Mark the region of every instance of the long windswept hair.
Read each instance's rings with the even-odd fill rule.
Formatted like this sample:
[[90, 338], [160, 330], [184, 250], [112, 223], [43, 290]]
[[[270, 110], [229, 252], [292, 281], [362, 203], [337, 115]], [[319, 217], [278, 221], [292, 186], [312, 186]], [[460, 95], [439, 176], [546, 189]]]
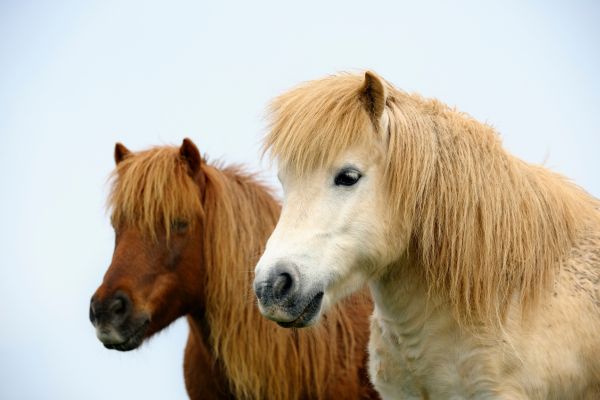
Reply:
[[[354, 307], [340, 305], [331, 311], [319, 326], [302, 330], [284, 329], [260, 316], [252, 289], [253, 269], [279, 217], [280, 206], [271, 193], [256, 177], [235, 166], [223, 167], [218, 164], [209, 165], [203, 160], [200, 167], [199, 181], [195, 182], [189, 175], [185, 162], [180, 156], [177, 147], [159, 147], [124, 158], [113, 177], [113, 184], [109, 203], [115, 219], [133, 224], [151, 237], [157, 237], [160, 228], [168, 227], [173, 218], [185, 218], [203, 227], [202, 253], [206, 279], [204, 290], [206, 301], [204, 306], [205, 316], [210, 333], [210, 349], [223, 368], [231, 389], [237, 399], [277, 399], [326, 398], [336, 376], [340, 376], [340, 370], [354, 375], [356, 366], [364, 365], [364, 359], [356, 360], [357, 354], [365, 356], [364, 349], [357, 349], [359, 340], [365, 344], [368, 333], [367, 315], [371, 312], [371, 303], [361, 295], [348, 300], [354, 303]], [[357, 386], [366, 382], [355, 381]]]
[[[510, 155], [503, 149], [498, 135], [493, 128], [439, 102], [400, 91], [371, 72], [364, 75], [342, 74], [303, 84], [275, 99], [270, 107], [271, 129], [265, 140], [264, 149], [285, 166], [290, 166], [300, 173], [328, 166], [343, 152], [351, 147], [373, 142], [378, 137], [387, 137], [385, 167], [388, 199], [399, 225], [396, 229], [410, 229], [411, 241], [407, 247], [414, 252], [418, 261], [417, 271], [424, 274], [430, 294], [450, 303], [455, 317], [460, 323], [495, 323], [501, 321], [510, 302], [516, 295], [524, 312], [532, 309], [553, 282], [561, 264], [581, 231], [590, 220], [598, 218], [598, 201], [564, 178], [542, 167], [526, 163]], [[383, 125], [388, 127], [388, 132], [380, 132]], [[383, 117], [388, 124], [378, 124]]]
[[[332, 376], [332, 368], [342, 369], [356, 351], [356, 335], [363, 334], [356, 322], [356, 315], [365, 315], [364, 305], [370, 310], [370, 303], [364, 299], [350, 299], [356, 303], [356, 308], [341, 305], [328, 315], [324, 324], [305, 330], [290, 330], [281, 328], [261, 316], [255, 304], [255, 298], [252, 289], [252, 268], [256, 263], [279, 217], [280, 207], [267, 189], [237, 169], [220, 169], [208, 168], [204, 171], [207, 177], [205, 206], [206, 212], [205, 229], [208, 234], [205, 239], [205, 264], [209, 281], [207, 285], [208, 304], [222, 304], [207, 310], [214, 350], [222, 360], [233, 385], [237, 398], [269, 398], [284, 399], [307, 398], [326, 398], [325, 390]], [[310, 388], [309, 392], [302, 392], [302, 388]]]

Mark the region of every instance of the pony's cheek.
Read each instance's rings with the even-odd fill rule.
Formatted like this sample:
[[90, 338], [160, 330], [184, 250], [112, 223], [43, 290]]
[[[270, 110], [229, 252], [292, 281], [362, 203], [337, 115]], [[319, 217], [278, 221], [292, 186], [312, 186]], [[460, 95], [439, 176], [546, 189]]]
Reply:
[[178, 287], [178, 280], [176, 275], [172, 273], [166, 273], [157, 276], [146, 298], [139, 300], [139, 307], [138, 309], [140, 313], [146, 313], [152, 316], [156, 313], [156, 309], [163, 305], [164, 299], [171, 298]]

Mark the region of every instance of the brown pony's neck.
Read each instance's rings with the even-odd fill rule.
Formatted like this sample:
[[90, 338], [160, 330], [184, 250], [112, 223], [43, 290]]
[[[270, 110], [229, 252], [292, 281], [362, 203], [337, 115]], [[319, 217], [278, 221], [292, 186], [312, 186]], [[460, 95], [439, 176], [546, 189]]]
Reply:
[[190, 313], [188, 316], [188, 322], [190, 330], [186, 346], [184, 364], [184, 377], [188, 394], [191, 399], [223, 399], [234, 398], [232, 393], [222, 364], [215, 356], [212, 351], [210, 344], [210, 330], [207, 322], [203, 315], [198, 313]]
[[[236, 167], [222, 167], [203, 163], [200, 172], [194, 179], [199, 188], [199, 195], [203, 210], [198, 222], [201, 230], [201, 265], [204, 281], [197, 292], [198, 306], [192, 308], [187, 317], [190, 328], [190, 333], [186, 347], [185, 368], [186, 385], [191, 398], [236, 398], [231, 375], [225, 366], [220, 338], [227, 336], [244, 319], [249, 307], [255, 307], [248, 292], [254, 260], [261, 252], [267, 236], [273, 228], [279, 215], [280, 206], [266, 187], [261, 184], [251, 175]], [[211, 388], [210, 393], [205, 392], [207, 387]], [[263, 322], [258, 317], [256, 322]]]
[[[235, 166], [221, 168], [217, 166], [204, 164], [202, 168], [202, 173], [204, 181], [203, 200], [204, 215], [203, 220], [203, 266], [206, 276], [206, 313], [209, 320], [214, 319], [218, 323], [211, 323], [211, 330], [218, 330], [228, 314], [248, 313], [248, 307], [253, 306], [254, 298], [250, 291], [254, 265], [262, 252], [267, 239], [274, 228], [280, 213], [280, 205], [273, 197], [270, 190], [250, 174]], [[223, 299], [227, 299], [228, 303], [223, 305]], [[232, 319], [231, 324], [240, 322]], [[217, 331], [211, 336], [220, 335]]]
[[[221, 168], [207, 165], [202, 168], [206, 180], [203, 229], [203, 266], [206, 270], [206, 294], [205, 312], [209, 335], [209, 343], [213, 356], [226, 375], [235, 398], [326, 398], [334, 393], [325, 390], [351, 390], [347, 388], [336, 388], [328, 379], [343, 375], [345, 369], [350, 377], [357, 372], [351, 362], [331, 370], [331, 366], [352, 355], [363, 354], [363, 347], [357, 348], [357, 343], [365, 343], [366, 320], [357, 321], [357, 316], [364, 316], [371, 311], [371, 303], [359, 297], [352, 298], [356, 304], [349, 310], [342, 306], [331, 309], [325, 322], [309, 330], [295, 331], [282, 328], [260, 316], [252, 289], [253, 270], [276, 223], [280, 212], [280, 206], [269, 190], [252, 176], [235, 167]], [[281, 371], [285, 371], [286, 379], [281, 379]], [[361, 388], [355, 387], [357, 393]]]
[[[261, 254], [267, 239], [276, 224], [280, 211], [280, 206], [273, 196], [270, 190], [253, 176], [237, 166], [222, 167], [205, 164], [202, 168], [203, 189], [201, 193], [204, 212], [203, 221], [203, 264], [207, 271], [207, 278], [243, 272], [244, 281], [251, 282], [254, 262]], [[239, 276], [230, 276], [230, 278], [240, 280]], [[236, 285], [231, 285], [234, 290], [240, 288]]]

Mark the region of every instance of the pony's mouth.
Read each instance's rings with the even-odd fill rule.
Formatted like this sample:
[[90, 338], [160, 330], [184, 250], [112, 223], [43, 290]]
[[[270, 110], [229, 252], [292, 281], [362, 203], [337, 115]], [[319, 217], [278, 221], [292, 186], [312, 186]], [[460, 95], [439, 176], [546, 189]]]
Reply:
[[112, 349], [120, 351], [129, 351], [138, 348], [142, 343], [145, 337], [146, 332], [151, 321], [147, 320], [129, 334], [127, 338], [123, 342], [117, 343], [103, 343], [104, 347], [108, 349]]
[[297, 318], [291, 321], [281, 322], [283, 321], [276, 321], [276, 323], [282, 327], [287, 328], [299, 328], [308, 326], [313, 323], [315, 318], [318, 314], [320, 310], [324, 292], [318, 292], [310, 301], [303, 310]]

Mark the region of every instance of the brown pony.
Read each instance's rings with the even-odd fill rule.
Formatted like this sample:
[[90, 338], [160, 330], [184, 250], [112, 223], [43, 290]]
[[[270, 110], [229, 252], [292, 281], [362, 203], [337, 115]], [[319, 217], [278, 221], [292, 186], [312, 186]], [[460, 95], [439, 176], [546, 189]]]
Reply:
[[109, 201], [116, 238], [113, 259], [101, 285], [91, 299], [90, 318], [98, 337], [106, 348], [127, 351], [139, 347], [142, 342], [180, 317], [187, 315], [190, 331], [185, 352], [184, 373], [187, 391], [191, 399], [236, 398], [240, 399], [377, 398], [368, 380], [365, 366], [371, 304], [362, 294], [328, 314], [326, 321], [313, 329], [298, 331], [280, 328], [260, 316], [251, 293], [252, 269], [278, 219], [281, 208], [268, 189], [238, 167], [222, 167], [207, 164], [192, 141], [185, 139], [180, 147], [159, 147], [133, 154], [119, 142], [115, 148], [116, 169], [113, 174], [112, 189]]

